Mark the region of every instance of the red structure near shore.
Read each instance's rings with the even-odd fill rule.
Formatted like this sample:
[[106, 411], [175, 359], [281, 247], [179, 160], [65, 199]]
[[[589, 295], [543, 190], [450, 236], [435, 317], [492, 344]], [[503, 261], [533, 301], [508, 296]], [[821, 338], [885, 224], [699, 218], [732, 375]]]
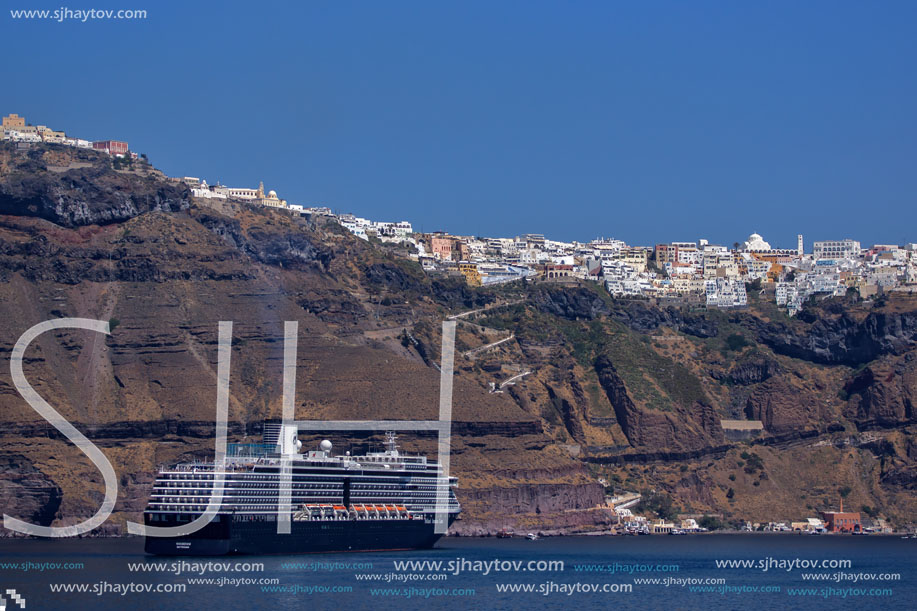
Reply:
[[843, 503], [843, 499], [840, 500], [840, 511], [836, 512], [831, 511], [821, 512], [822, 518], [825, 523], [828, 532], [861, 532], [862, 528], [859, 512], [844, 512]]

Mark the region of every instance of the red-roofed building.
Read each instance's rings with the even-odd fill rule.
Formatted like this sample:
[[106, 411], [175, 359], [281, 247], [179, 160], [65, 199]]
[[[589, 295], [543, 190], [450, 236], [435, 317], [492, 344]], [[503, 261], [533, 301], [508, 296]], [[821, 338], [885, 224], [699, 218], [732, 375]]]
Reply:
[[105, 152], [111, 156], [123, 156], [127, 155], [129, 150], [128, 143], [126, 142], [108, 140], [106, 141], [101, 141], [93, 142], [93, 149], [96, 150]]

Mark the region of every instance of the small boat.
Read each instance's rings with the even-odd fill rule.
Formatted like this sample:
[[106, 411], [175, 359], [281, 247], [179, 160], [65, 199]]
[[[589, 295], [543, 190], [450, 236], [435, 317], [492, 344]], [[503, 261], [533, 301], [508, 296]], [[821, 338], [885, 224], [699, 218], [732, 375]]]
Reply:
[[539, 537], [535, 534], [533, 533], [529, 533], [525, 535], [526, 538], [533, 541], [538, 540]]
[[505, 528], [504, 528], [500, 530], [499, 530], [496, 535], [497, 538], [510, 538], [514, 536], [513, 530], [509, 530]]

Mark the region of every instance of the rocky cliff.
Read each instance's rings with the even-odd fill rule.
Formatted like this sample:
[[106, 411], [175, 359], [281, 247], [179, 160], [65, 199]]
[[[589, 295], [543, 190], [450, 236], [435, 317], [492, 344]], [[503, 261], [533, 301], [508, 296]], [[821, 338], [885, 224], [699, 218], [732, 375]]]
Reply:
[[151, 211], [176, 212], [189, 209], [191, 191], [183, 184], [167, 182], [151, 171], [143, 171], [147, 166], [137, 161], [137, 171], [114, 172], [109, 157], [94, 151], [74, 148], [36, 146], [20, 151], [9, 143], [4, 143], [0, 168], [0, 214], [41, 218], [63, 227], [73, 228], [91, 225], [104, 225], [121, 222]]
[[[100, 473], [20, 398], [9, 375], [9, 355], [18, 337], [33, 324], [56, 317], [84, 317], [111, 321], [110, 336], [65, 330], [40, 336], [26, 354], [25, 373], [37, 391], [104, 450], [118, 472], [121, 490], [115, 515], [100, 533], [118, 534], [125, 519], [139, 518], [157, 465], [212, 453], [217, 322], [233, 320], [230, 423], [231, 440], [255, 439], [262, 419], [280, 417], [283, 321], [299, 321], [296, 416], [314, 418], [435, 418], [438, 402], [440, 323], [447, 315], [481, 309], [457, 323], [453, 461], [465, 510], [454, 531], [473, 535], [509, 527], [539, 530], [606, 528], [612, 516], [601, 506], [612, 489], [662, 491], [685, 512], [714, 511], [732, 517], [793, 519], [836, 503], [838, 490], [846, 490], [850, 506], [867, 505], [902, 523], [915, 514], [915, 422], [917, 301], [903, 295], [867, 302], [841, 298], [815, 304], [793, 321], [756, 297], [745, 312], [707, 312], [611, 299], [595, 285], [558, 286], [536, 282], [475, 289], [452, 277], [431, 277], [391, 248], [358, 240], [335, 224], [244, 205], [192, 201], [187, 190], [144, 165], [117, 170], [98, 153], [37, 146], [21, 151], [4, 144], [0, 149], [0, 363], [0, 496], [6, 513], [41, 524], [69, 524], [92, 514], [103, 496]], [[721, 419], [761, 419], [765, 430], [749, 444], [735, 444], [724, 437]], [[433, 452], [433, 439], [420, 435], [403, 441], [409, 450]], [[371, 439], [335, 436], [338, 448]], [[495, 348], [474, 350], [508, 337]]]

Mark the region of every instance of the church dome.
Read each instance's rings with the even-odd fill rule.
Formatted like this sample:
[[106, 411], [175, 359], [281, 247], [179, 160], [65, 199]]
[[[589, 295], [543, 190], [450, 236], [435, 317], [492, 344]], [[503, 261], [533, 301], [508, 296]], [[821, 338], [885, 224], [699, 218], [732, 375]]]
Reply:
[[745, 242], [745, 249], [749, 251], [768, 251], [772, 249], [770, 244], [764, 240], [762, 236], [756, 233], [752, 233]]

